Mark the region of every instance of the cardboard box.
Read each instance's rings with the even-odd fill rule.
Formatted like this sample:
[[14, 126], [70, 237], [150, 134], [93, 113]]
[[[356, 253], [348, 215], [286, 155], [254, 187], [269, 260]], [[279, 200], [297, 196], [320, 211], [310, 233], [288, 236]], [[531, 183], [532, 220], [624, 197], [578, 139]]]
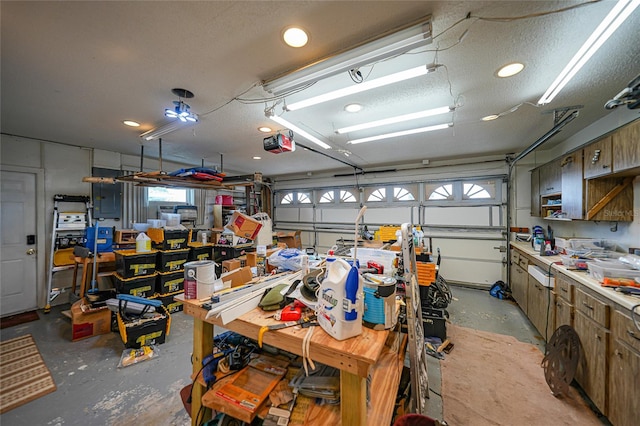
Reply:
[[75, 341], [103, 334], [108, 334], [111, 330], [111, 312], [107, 306], [96, 309], [91, 309], [85, 299], [81, 299], [73, 304], [71, 307], [72, 333], [71, 340]]
[[250, 267], [246, 266], [245, 267], [236, 269], [222, 274], [220, 278], [221, 278], [223, 282], [231, 281], [231, 287], [235, 287], [243, 285], [249, 282], [253, 277]]
[[223, 273], [232, 271], [241, 267], [241, 264], [240, 260], [236, 259], [232, 259], [228, 260], [224, 260], [222, 263], [222, 271]]
[[246, 265], [244, 266], [255, 267], [257, 266], [257, 254], [256, 252], [252, 252], [250, 253], [246, 253]]
[[301, 230], [286, 232], [277, 232], [278, 243], [285, 243], [288, 248], [295, 248], [300, 249], [302, 248], [301, 237]]
[[236, 211], [235, 210], [229, 222], [225, 227], [225, 228], [230, 230], [239, 237], [255, 240], [262, 226], [260, 222], [249, 216]]

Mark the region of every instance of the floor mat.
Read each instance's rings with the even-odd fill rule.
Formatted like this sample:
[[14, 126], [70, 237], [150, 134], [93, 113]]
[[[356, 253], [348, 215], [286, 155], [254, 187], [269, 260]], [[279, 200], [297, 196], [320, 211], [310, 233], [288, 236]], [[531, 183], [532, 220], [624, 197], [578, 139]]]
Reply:
[[441, 363], [442, 383], [443, 417], [450, 425], [514, 425], [518, 424], [535, 425], [602, 425], [596, 416], [589, 408], [576, 390], [572, 387], [568, 396], [555, 398], [552, 394], [544, 378], [544, 371], [541, 365], [543, 355], [538, 348], [533, 345], [521, 342], [513, 337], [451, 325], [448, 328], [448, 338], [455, 344], [454, 348]]
[[0, 329], [2, 329], [29, 322], [34, 321], [39, 319], [38, 313], [34, 310], [35, 311], [24, 312], [24, 313], [8, 316], [0, 319]]
[[45, 364], [31, 335], [26, 335], [8, 340], [0, 343], [0, 390], [0, 414], [4, 413], [43, 396], [56, 390], [56, 386], [48, 368]]

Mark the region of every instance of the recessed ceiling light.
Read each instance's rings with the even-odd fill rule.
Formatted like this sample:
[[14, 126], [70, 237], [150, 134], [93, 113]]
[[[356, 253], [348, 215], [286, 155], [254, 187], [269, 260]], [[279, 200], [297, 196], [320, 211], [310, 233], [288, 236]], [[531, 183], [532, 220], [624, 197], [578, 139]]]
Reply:
[[272, 129], [270, 127], [264, 126], [262, 126], [258, 128], [259, 131], [264, 133], [268, 133], [272, 132]]
[[254, 156], [253, 159], [255, 160], [259, 160], [262, 158], [259, 156]]
[[124, 120], [123, 123], [128, 126], [135, 127], [139, 127], [140, 125], [140, 123], [134, 121], [128, 120]]
[[482, 121], [491, 121], [496, 119], [499, 118], [499, 115], [493, 114], [491, 115], [489, 115], [482, 118]]
[[344, 109], [345, 111], [355, 113], [355, 112], [359, 112], [363, 108], [361, 104], [353, 103], [345, 106]]
[[497, 76], [503, 78], [512, 76], [519, 73], [520, 72], [524, 69], [524, 64], [516, 62], [514, 63], [508, 64], [500, 68], [497, 72]]
[[286, 44], [292, 47], [302, 47], [306, 45], [308, 41], [308, 36], [306, 32], [300, 28], [296, 27], [290, 27], [284, 31], [283, 35], [283, 39]]

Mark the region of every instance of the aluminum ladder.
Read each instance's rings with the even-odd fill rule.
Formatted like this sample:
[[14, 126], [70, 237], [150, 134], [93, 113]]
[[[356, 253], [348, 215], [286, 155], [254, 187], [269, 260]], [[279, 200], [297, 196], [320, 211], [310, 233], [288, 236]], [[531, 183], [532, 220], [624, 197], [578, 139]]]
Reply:
[[[91, 212], [92, 208], [91, 202], [89, 196], [66, 195], [55, 194], [53, 198], [54, 202], [53, 217], [48, 275], [47, 290], [47, 301], [44, 309], [44, 313], [49, 313], [51, 308], [51, 302], [62, 293], [64, 289], [52, 288], [53, 282], [53, 276], [55, 272], [72, 269], [75, 265], [54, 266], [54, 259], [58, 246], [58, 238], [64, 232], [75, 234], [83, 233], [83, 238], [87, 227], [91, 226], [92, 222]], [[76, 221], [60, 222], [61, 214], [59, 207], [60, 203], [85, 203], [84, 221]]]

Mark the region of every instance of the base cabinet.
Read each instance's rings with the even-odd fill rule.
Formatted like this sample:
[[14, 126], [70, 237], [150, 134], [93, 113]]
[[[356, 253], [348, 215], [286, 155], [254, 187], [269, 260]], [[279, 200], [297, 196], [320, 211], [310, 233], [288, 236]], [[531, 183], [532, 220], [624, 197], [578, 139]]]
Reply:
[[528, 317], [543, 338], [548, 341], [554, 333], [555, 318], [554, 299], [551, 289], [546, 287], [541, 284], [534, 278], [527, 273], [528, 281], [528, 299], [527, 303]]
[[613, 311], [611, 319], [612, 340], [610, 356], [608, 394], [609, 420], [616, 426], [628, 426], [637, 425], [640, 421], [640, 399], [637, 393], [640, 388], [640, 331], [635, 326], [631, 318], [619, 311]]
[[580, 338], [581, 344], [581, 355], [576, 374], [576, 379], [586, 393], [595, 405], [604, 415], [608, 415], [606, 403], [607, 401], [606, 395], [607, 385], [607, 357], [608, 351], [609, 331], [605, 328], [593, 321], [580, 311], [577, 305], [574, 320], [574, 329]]
[[564, 299], [558, 295], [555, 295], [555, 327], [556, 329], [563, 325], [567, 325], [573, 328], [573, 305], [568, 302]]
[[527, 306], [528, 292], [527, 288], [528, 286], [527, 281], [528, 273], [522, 268], [516, 264], [511, 264], [511, 286], [512, 296], [518, 304], [523, 312], [527, 315]]

